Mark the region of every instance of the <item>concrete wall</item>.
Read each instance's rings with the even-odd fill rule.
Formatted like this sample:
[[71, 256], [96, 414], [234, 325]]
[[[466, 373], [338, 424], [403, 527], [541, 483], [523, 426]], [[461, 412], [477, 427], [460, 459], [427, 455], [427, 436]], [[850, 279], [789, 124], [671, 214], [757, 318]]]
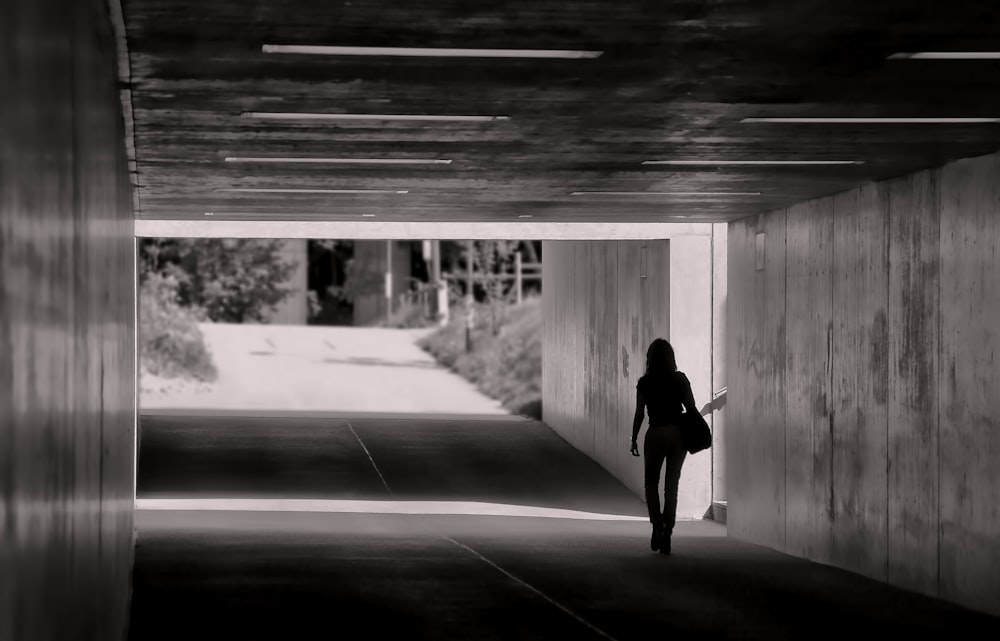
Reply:
[[[629, 454], [629, 447], [637, 381], [644, 371], [646, 348], [655, 337], [667, 338], [675, 347], [679, 367], [689, 375], [699, 407], [710, 400], [713, 382], [712, 335], [712, 227], [708, 225], [662, 240], [638, 241], [545, 241], [543, 254], [543, 420], [576, 447], [591, 457], [642, 496], [642, 462]], [[687, 458], [682, 475], [678, 509], [679, 518], [702, 518], [709, 509], [712, 496], [712, 455], [708, 451]]]
[[0, 191], [0, 639], [123, 639], [126, 627], [133, 547], [134, 445], [134, 248], [132, 210], [113, 37], [106, 3], [99, 0], [5, 0], [0, 6]]
[[308, 320], [308, 255], [307, 240], [303, 239], [282, 240], [282, 248], [280, 254], [282, 262], [296, 263], [297, 267], [289, 279], [283, 286], [292, 289], [292, 293], [283, 301], [267, 316], [271, 324], [306, 325]]
[[729, 234], [728, 448], [729, 534], [824, 563], [836, 565], [903, 587], [1000, 614], [1000, 382], [1000, 155], [959, 162], [730, 224]]

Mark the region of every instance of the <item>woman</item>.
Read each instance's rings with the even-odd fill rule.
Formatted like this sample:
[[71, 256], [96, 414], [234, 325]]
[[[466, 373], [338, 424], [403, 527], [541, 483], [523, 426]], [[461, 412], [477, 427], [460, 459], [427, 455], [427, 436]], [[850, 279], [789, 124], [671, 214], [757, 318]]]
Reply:
[[[663, 554], [670, 554], [672, 533], [675, 522], [678, 486], [682, 466], [687, 453], [683, 443], [680, 422], [683, 407], [689, 412], [697, 412], [689, 379], [681, 372], [677, 371], [674, 350], [666, 340], [658, 338], [649, 345], [646, 356], [646, 371], [637, 384], [636, 410], [632, 428], [631, 454], [639, 457], [637, 438], [643, 420], [644, 408], [648, 408], [649, 425], [644, 440], [644, 476], [645, 492], [650, 521], [652, 525], [651, 548]], [[659, 498], [659, 477], [665, 461], [666, 465], [663, 510], [661, 514]]]

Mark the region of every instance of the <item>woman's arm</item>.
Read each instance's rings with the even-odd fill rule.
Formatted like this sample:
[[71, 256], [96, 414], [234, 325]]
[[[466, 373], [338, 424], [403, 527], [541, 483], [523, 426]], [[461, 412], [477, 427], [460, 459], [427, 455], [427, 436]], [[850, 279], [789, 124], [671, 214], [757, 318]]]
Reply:
[[683, 386], [682, 403], [687, 412], [700, 413], [696, 405], [691, 384], [688, 378], [682, 374]]
[[636, 410], [634, 415], [632, 431], [632, 451], [633, 455], [638, 455], [637, 446], [637, 440], [639, 431], [643, 422], [645, 406], [645, 401], [641, 391], [637, 390], [636, 401]]

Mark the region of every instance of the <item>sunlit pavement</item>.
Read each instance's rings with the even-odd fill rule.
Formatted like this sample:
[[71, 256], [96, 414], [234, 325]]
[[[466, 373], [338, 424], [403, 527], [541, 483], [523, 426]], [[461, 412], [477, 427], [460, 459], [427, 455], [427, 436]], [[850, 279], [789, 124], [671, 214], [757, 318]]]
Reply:
[[976, 635], [994, 639], [1000, 632], [1000, 621], [902, 591], [834, 568], [813, 564], [727, 538], [724, 527], [710, 522], [681, 522], [674, 536], [673, 555], [666, 557], [650, 552], [643, 503], [600, 468], [538, 422], [514, 418], [288, 414], [284, 417], [144, 416], [138, 482], [139, 496], [131, 639], [518, 639], [779, 638], [840, 639], [874, 635]]
[[483, 395], [471, 383], [437, 364], [434, 358], [417, 346], [416, 341], [431, 330], [376, 328], [205, 323], [199, 325], [219, 373], [217, 380], [208, 385], [174, 384], [167, 392], [145, 389], [139, 401], [143, 409], [269, 410], [293, 407], [301, 411], [325, 411], [506, 414], [500, 403]]

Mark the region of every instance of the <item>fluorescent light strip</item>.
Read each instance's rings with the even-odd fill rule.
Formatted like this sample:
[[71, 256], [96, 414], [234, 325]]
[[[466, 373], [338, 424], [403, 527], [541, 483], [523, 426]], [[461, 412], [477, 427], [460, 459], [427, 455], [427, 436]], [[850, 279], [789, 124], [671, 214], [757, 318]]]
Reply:
[[593, 59], [602, 55], [603, 51], [563, 50], [506, 49], [421, 48], [401, 47], [366, 47], [344, 46], [292, 45], [282, 45], [264, 44], [261, 52], [319, 55], [360, 56], [436, 57], [512, 58], [557, 59]]
[[581, 192], [572, 192], [570, 196], [601, 195], [628, 196], [757, 196], [762, 195], [762, 192], [712, 192], [708, 191], [678, 192], [626, 192], [604, 191], [583, 191]]
[[701, 166], [733, 165], [738, 166], [770, 166], [799, 165], [846, 165], [863, 164], [865, 161], [845, 160], [648, 160], [641, 163], [645, 165]]
[[452, 159], [392, 158], [300, 158], [278, 157], [226, 157], [224, 162], [259, 163], [312, 163], [327, 164], [331, 163], [338, 164], [452, 164]]
[[914, 117], [890, 117], [886, 118], [870, 117], [859, 117], [855, 118], [847, 117], [772, 117], [758, 118], [741, 119], [741, 123], [771, 123], [794, 124], [971, 124], [994, 123], [1000, 122], [1000, 118], [952, 118], [948, 117], [936, 118]]
[[388, 190], [366, 189], [305, 189], [283, 188], [225, 188], [216, 191], [247, 193], [271, 193], [292, 194], [296, 193], [313, 194], [408, 194], [409, 190]]
[[923, 59], [946, 60], [1000, 60], [1000, 52], [993, 52], [985, 51], [983, 52], [927, 52], [905, 53], [896, 53], [889, 56], [889, 59]]
[[471, 122], [486, 122], [511, 120], [509, 115], [446, 115], [424, 114], [357, 114], [278, 112], [244, 112], [240, 115], [248, 118], [278, 120], [345, 120], [349, 121], [368, 120], [401, 121]]

